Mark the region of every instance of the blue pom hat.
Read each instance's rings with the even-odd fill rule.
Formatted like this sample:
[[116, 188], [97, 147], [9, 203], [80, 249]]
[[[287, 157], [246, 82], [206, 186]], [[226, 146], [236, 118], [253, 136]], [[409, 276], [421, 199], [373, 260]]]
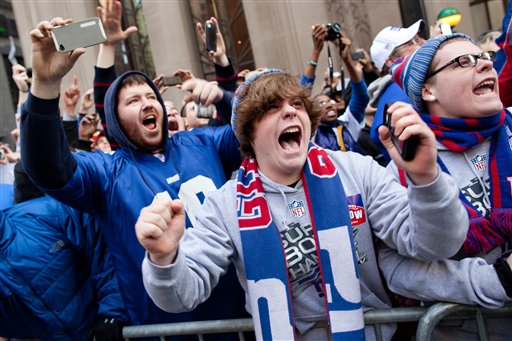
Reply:
[[406, 57], [399, 63], [392, 66], [390, 72], [395, 82], [402, 88], [409, 98], [414, 108], [419, 112], [423, 112], [422, 90], [422, 86], [426, 78], [434, 56], [442, 43], [453, 38], [464, 38], [474, 43], [470, 37], [461, 33], [455, 33], [448, 35], [443, 35], [429, 39], [426, 43], [410, 55]]
[[243, 83], [238, 87], [234, 95], [232, 102], [232, 107], [231, 124], [232, 128], [236, 136], [237, 116], [237, 105], [241, 102], [243, 98], [241, 94], [246, 87], [260, 77], [267, 74], [274, 73], [283, 73], [287, 74], [286, 71], [279, 69], [273, 68], [271, 69], [267, 69], [257, 73], [251, 76]]

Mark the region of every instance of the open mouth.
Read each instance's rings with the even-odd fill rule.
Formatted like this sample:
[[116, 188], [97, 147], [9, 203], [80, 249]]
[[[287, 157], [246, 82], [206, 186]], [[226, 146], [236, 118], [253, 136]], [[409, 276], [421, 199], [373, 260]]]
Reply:
[[297, 127], [289, 127], [282, 132], [279, 137], [279, 143], [282, 149], [286, 151], [292, 151], [300, 148], [301, 144], [301, 130]]
[[172, 119], [170, 118], [168, 122], [168, 129], [172, 131], [176, 131], [180, 128], [179, 127], [178, 123], [176, 119]]
[[157, 123], [156, 116], [152, 114], [147, 116], [143, 119], [142, 123], [144, 127], [150, 130], [152, 130], [156, 129]]
[[489, 94], [494, 93], [495, 85], [496, 81], [492, 79], [487, 79], [480, 83], [475, 87], [473, 91], [474, 93], [475, 94], [480, 96]]

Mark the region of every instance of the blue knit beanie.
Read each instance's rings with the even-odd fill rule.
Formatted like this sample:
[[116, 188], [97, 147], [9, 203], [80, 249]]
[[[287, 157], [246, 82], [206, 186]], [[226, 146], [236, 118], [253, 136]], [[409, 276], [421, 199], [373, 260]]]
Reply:
[[237, 119], [237, 108], [238, 104], [242, 101], [243, 97], [242, 96], [242, 92], [246, 89], [248, 85], [252, 83], [261, 76], [272, 73], [288, 73], [280, 69], [272, 68], [274, 69], [267, 69], [257, 73], [251, 76], [243, 83], [238, 87], [234, 95], [232, 102], [231, 126], [236, 135]]
[[437, 36], [428, 40], [424, 45], [419, 48], [412, 54], [406, 57], [399, 63], [392, 66], [390, 72], [395, 82], [402, 88], [409, 98], [414, 108], [420, 113], [423, 111], [422, 90], [422, 86], [425, 80], [434, 56], [442, 43], [450, 39], [457, 38], [464, 38], [474, 43], [470, 37], [461, 33], [453, 33], [455, 34]]

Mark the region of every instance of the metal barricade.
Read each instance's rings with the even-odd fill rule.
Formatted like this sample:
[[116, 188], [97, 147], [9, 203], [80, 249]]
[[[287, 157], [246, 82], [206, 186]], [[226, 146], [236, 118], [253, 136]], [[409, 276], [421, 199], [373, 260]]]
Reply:
[[[377, 340], [383, 340], [381, 327], [385, 324], [411, 322], [419, 321], [416, 337], [416, 341], [430, 341], [433, 331], [441, 320], [452, 319], [476, 319], [478, 327], [480, 339], [484, 341], [488, 340], [485, 322], [487, 318], [506, 317], [512, 317], [512, 304], [496, 309], [488, 309], [476, 306], [439, 302], [430, 307], [416, 307], [381, 309], [374, 309], [364, 313], [365, 326], [373, 325]], [[123, 337], [127, 340], [148, 337], [160, 337], [164, 341], [166, 336], [191, 335], [197, 335], [199, 341], [204, 341], [204, 334], [223, 333], [237, 333], [240, 341], [244, 341], [244, 332], [254, 331], [252, 319], [235, 319], [189, 322], [133, 326], [123, 327]]]
[[419, 320], [416, 336], [416, 341], [431, 341], [433, 331], [440, 321], [454, 319], [475, 319], [477, 325], [480, 341], [486, 341], [489, 339], [485, 321], [489, 318], [497, 318], [512, 317], [512, 305], [508, 304], [503, 307], [494, 309], [488, 309], [477, 306], [441, 302], [433, 305], [426, 312]]

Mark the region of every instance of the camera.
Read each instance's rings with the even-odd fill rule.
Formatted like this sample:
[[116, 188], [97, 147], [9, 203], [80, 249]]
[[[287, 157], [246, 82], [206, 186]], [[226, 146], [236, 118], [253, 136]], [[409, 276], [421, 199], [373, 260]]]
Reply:
[[200, 104], [195, 103], [194, 108], [196, 116], [196, 117], [201, 118], [207, 118], [209, 119], [213, 117], [213, 113], [212, 106], [204, 106]]
[[327, 41], [333, 41], [341, 37], [340, 33], [342, 29], [342, 25], [338, 23], [329, 23], [325, 25], [325, 26], [327, 30], [327, 35], [325, 39]]

